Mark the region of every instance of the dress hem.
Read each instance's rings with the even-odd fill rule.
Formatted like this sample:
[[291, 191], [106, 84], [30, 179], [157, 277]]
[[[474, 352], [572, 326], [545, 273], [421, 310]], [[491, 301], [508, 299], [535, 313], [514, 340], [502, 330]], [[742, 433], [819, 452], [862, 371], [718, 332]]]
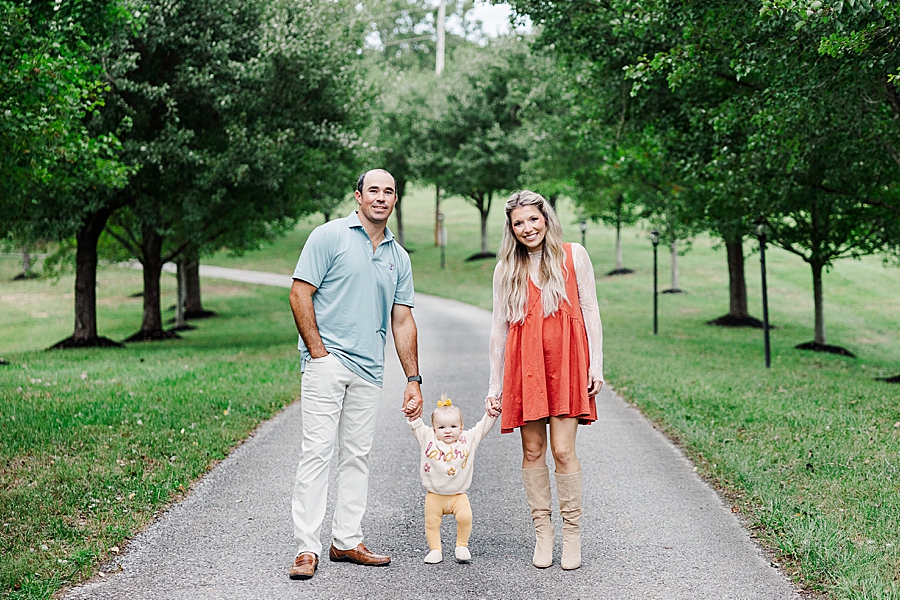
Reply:
[[579, 421], [578, 425], [590, 425], [598, 419], [592, 418], [590, 413], [585, 413], [585, 414], [573, 416], [565, 414], [553, 415], [547, 415], [540, 418], [522, 422], [510, 428], [503, 427], [501, 423], [501, 434], [513, 433], [517, 429], [527, 424], [528, 423], [552, 417], [575, 418]]

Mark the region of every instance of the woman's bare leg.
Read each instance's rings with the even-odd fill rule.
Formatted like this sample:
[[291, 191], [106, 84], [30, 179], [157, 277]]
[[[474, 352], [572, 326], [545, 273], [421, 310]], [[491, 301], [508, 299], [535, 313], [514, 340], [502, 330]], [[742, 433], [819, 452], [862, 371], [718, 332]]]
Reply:
[[[550, 446], [554, 459], [557, 473], [566, 474], [578, 473], [581, 469], [580, 462], [576, 454], [575, 446], [578, 423], [578, 419], [570, 417], [549, 417], [550, 429]], [[524, 431], [523, 433], [523, 448], [524, 446]], [[545, 450], [546, 448], [546, 437], [545, 439]]]
[[547, 419], [541, 419], [541, 420], [528, 422], [519, 428], [522, 442], [523, 457], [522, 468], [527, 469], [541, 468], [546, 466], [547, 434], [546, 426], [547, 424]]

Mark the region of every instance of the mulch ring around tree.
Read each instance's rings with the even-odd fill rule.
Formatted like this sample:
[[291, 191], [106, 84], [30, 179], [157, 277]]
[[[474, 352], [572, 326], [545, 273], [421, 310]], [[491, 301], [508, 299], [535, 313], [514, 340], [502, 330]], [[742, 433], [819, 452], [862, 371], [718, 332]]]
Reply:
[[76, 339], [72, 337], [67, 338], [51, 346], [46, 350], [57, 350], [87, 348], [124, 348], [124, 344], [101, 336], [88, 339]]
[[794, 347], [797, 349], [836, 354], [853, 358], [857, 358], [855, 354], [843, 347], [818, 343], [814, 341], [801, 344]]
[[879, 377], [875, 378], [876, 380], [881, 381], [888, 383], [900, 384], [900, 374], [897, 375], [892, 377]]
[[38, 279], [42, 276], [38, 273], [30, 271], [26, 273], [20, 273], [11, 279], [11, 281], [20, 281], [27, 280]]
[[[755, 318], [748, 315], [741, 316], [729, 314], [727, 314], [716, 319], [705, 322], [709, 325], [724, 327], [729, 327], [736, 328], [740, 327], [763, 328], [763, 322]], [[770, 330], [775, 328], [770, 323], [769, 328]]]
[[467, 261], [471, 261], [487, 259], [492, 259], [496, 258], [496, 254], [491, 252], [479, 252], [481, 253], [474, 254], [465, 259]]
[[172, 330], [167, 330], [165, 331], [148, 332], [140, 331], [122, 341], [125, 343], [159, 341], [171, 339], [181, 339], [181, 336], [176, 332]]
[[611, 276], [626, 275], [634, 273], [635, 271], [631, 269], [627, 268], [623, 268], [619, 269], [615, 269], [606, 273], [605, 276]]
[[219, 315], [215, 311], [205, 310], [201, 310], [195, 311], [186, 311], [184, 317], [188, 320], [192, 320], [210, 318], [218, 316]]
[[[185, 311], [184, 316], [185, 320], [201, 319], [210, 318], [218, 316], [217, 312], [203, 309], [195, 311]], [[176, 308], [176, 305], [171, 305], [165, 310], [168, 312], [174, 312]], [[171, 320], [167, 322], [174, 322], [174, 320]]]

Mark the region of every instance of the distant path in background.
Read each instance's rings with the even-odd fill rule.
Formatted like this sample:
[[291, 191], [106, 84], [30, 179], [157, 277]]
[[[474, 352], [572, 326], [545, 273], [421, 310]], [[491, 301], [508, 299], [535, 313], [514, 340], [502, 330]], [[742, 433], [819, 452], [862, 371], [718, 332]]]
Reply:
[[[365, 542], [371, 549], [392, 555], [393, 563], [387, 568], [369, 568], [323, 559], [313, 580], [292, 582], [286, 575], [295, 553], [290, 516], [291, 488], [299, 451], [300, 410], [297, 401], [259, 428], [252, 437], [193, 487], [190, 494], [134, 539], [116, 562], [103, 567], [105, 576], [68, 591], [64, 599], [181, 599], [192, 600], [365, 598], [369, 599], [444, 598], [571, 598], [697, 600], [749, 599], [774, 600], [796, 599], [798, 592], [769, 561], [715, 491], [692, 471], [693, 466], [674, 445], [607, 385], [598, 398], [599, 421], [578, 431], [578, 451], [584, 469], [583, 567], [572, 572], [560, 570], [561, 532], [556, 511], [557, 538], [554, 567], [540, 570], [530, 565], [534, 535], [520, 477], [521, 453], [518, 434], [500, 436], [498, 427], [479, 446], [473, 487], [469, 491], [474, 517], [471, 564], [457, 564], [451, 556], [456, 527], [449, 517], [441, 530], [447, 558], [439, 565], [425, 565], [423, 492], [418, 475], [418, 448], [399, 411], [405, 379], [393, 349], [389, 346], [378, 434], [372, 454], [368, 510], [364, 522]], [[417, 294], [415, 313], [419, 328], [420, 362], [427, 408], [444, 392], [462, 408], [469, 424], [481, 417], [488, 376], [487, 355], [490, 315], [487, 311], [450, 300]], [[201, 275], [289, 288], [290, 276], [201, 266]], [[325, 547], [330, 546], [330, 509], [323, 530]]]

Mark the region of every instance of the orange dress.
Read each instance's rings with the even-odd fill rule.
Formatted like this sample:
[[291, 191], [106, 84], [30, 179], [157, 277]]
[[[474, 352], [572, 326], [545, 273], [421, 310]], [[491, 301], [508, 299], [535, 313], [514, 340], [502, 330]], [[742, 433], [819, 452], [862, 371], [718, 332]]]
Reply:
[[595, 399], [588, 396], [588, 373], [590, 362], [590, 352], [584, 320], [578, 298], [578, 291], [571, 246], [567, 242], [564, 246], [566, 258], [565, 284], [568, 301], [562, 302], [554, 315], [544, 318], [540, 290], [529, 278], [529, 294], [524, 322], [510, 323], [505, 350], [503, 378], [503, 403], [501, 433], [509, 433], [528, 422], [552, 416], [563, 417], [577, 417], [580, 424], [589, 424], [598, 418]]

